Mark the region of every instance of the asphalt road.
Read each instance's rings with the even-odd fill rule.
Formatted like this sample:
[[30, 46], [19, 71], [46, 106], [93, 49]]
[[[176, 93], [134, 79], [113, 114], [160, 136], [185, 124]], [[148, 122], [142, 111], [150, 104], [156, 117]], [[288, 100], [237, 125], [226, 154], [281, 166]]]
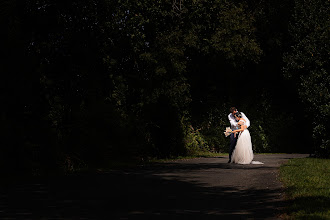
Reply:
[[255, 160], [265, 163], [261, 165], [249, 165], [227, 164], [227, 157], [188, 159], [155, 164], [131, 169], [110, 171], [106, 173], [77, 175], [47, 179], [34, 179], [0, 187], [0, 219], [134, 219], [278, 219], [278, 215], [285, 204], [283, 197], [283, 187], [278, 178], [278, 167], [291, 158], [309, 157], [305, 154], [273, 154], [271, 155], [255, 155]]

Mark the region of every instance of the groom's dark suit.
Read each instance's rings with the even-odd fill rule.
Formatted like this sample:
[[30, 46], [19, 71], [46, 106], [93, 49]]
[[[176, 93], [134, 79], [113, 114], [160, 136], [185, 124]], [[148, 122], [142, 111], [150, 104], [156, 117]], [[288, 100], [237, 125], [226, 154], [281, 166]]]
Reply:
[[231, 157], [236, 145], [238, 137], [238, 135], [237, 133], [235, 138], [235, 135], [232, 133], [230, 136], [230, 140], [229, 155], [229, 161], [231, 161]]

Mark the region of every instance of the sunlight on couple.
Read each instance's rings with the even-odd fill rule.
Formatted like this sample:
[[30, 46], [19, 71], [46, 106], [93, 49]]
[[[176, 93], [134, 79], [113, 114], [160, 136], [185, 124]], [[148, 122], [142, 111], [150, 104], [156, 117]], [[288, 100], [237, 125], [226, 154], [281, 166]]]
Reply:
[[228, 163], [247, 164], [264, 164], [258, 161], [253, 161], [253, 154], [251, 138], [249, 130], [247, 129], [250, 125], [250, 121], [243, 112], [239, 112], [235, 107], [231, 107], [230, 110], [231, 113], [228, 116], [231, 126], [230, 142], [229, 153], [229, 159]]

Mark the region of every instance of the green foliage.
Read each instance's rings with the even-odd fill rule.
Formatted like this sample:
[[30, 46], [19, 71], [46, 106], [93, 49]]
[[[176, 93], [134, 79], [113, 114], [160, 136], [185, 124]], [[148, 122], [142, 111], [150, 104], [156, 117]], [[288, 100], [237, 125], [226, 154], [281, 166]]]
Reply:
[[214, 126], [216, 127], [211, 126], [207, 128], [204, 128], [202, 132], [204, 138], [208, 144], [211, 152], [221, 152], [223, 153], [228, 151], [229, 141], [228, 143], [228, 138], [226, 139], [223, 133], [225, 129], [225, 127], [219, 126]]
[[254, 37], [254, 19], [252, 15], [248, 13], [247, 6], [243, 3], [236, 4], [230, 2], [219, 0], [208, 1], [200, 0], [201, 1], [186, 2], [184, 3], [186, 10], [183, 14], [187, 17], [180, 16], [187, 23], [189, 29], [185, 32], [189, 35], [185, 37], [187, 45], [190, 45], [203, 53], [214, 53], [220, 55], [221, 57], [229, 62], [237, 63], [237, 60], [244, 61], [250, 60], [257, 61], [261, 54], [261, 50]]
[[228, 152], [229, 144], [229, 138], [226, 138], [223, 132], [224, 132], [225, 128], [229, 126], [228, 124], [228, 120], [227, 116], [226, 107], [224, 104], [223, 106], [216, 108], [214, 108], [207, 113], [203, 118], [201, 124], [202, 126], [201, 133], [204, 138], [208, 144], [210, 151], [215, 152], [223, 153], [224, 152]]
[[285, 69], [285, 73], [287, 77], [293, 80], [297, 83], [300, 97], [306, 105], [310, 115], [314, 120], [314, 127], [313, 134], [316, 146], [316, 155], [327, 157], [330, 155], [330, 140], [328, 135], [330, 131], [329, 123], [330, 125], [330, 95], [329, 90], [330, 86], [329, 61], [329, 24], [330, 26], [328, 15], [330, 11], [329, 2], [320, 0], [316, 1], [304, 0], [295, 0], [295, 8], [289, 31], [292, 39], [292, 47], [290, 51], [284, 55], [284, 60], [286, 64]]
[[[274, 71], [268, 74], [268, 64], [281, 65], [272, 60], [265, 62], [263, 58], [268, 39], [278, 42], [283, 40], [279, 33], [272, 39], [273, 33], [260, 34], [271, 25], [264, 25], [273, 18], [280, 20], [276, 10], [285, 8], [286, 3], [260, 3], [262, 11], [256, 2], [215, 0], [159, 1], [150, 0], [128, 1], [77, 1], [32, 0], [28, 1], [8, 1], [0, 11], [1, 22], [6, 33], [0, 36], [6, 60], [1, 61], [0, 70], [5, 73], [0, 85], [6, 92], [0, 94], [5, 107], [0, 110], [2, 120], [1, 131], [5, 137], [1, 153], [4, 163], [19, 164], [7, 158], [16, 158], [20, 163], [16, 168], [32, 169], [36, 173], [61, 172], [69, 172], [87, 168], [96, 168], [105, 166], [115, 159], [140, 160], [148, 158], [168, 158], [174, 156], [182, 156], [205, 150], [216, 152], [228, 151], [229, 139], [224, 137], [223, 132], [228, 125], [227, 111], [233, 103], [247, 114], [252, 123], [251, 128], [252, 138], [256, 152], [282, 151], [280, 146], [287, 146], [291, 137], [284, 134], [286, 119], [295, 120], [291, 115], [285, 115], [282, 109], [275, 109], [277, 103], [269, 101], [274, 97], [262, 97], [263, 91], [270, 86], [257, 81], [280, 73]], [[325, 114], [318, 121], [326, 121], [327, 104], [326, 65], [323, 61], [325, 48], [321, 49], [316, 62], [321, 68], [304, 75], [301, 90], [306, 92], [301, 96], [318, 104]], [[323, 147], [328, 145], [326, 134], [329, 123], [318, 123], [314, 133], [323, 140]], [[303, 43], [327, 39], [325, 33]], [[238, 79], [238, 88], [233, 89], [233, 78]], [[318, 90], [307, 90], [318, 83]], [[315, 92], [323, 95], [314, 100]], [[298, 54], [303, 45], [292, 52]], [[267, 70], [257, 68], [258, 62]], [[266, 113], [260, 112], [258, 108], [262, 108]]]
[[208, 151], [209, 149], [209, 147], [204, 139], [200, 133], [200, 129], [195, 129], [190, 125], [188, 126], [186, 126], [185, 132], [185, 136], [184, 140], [185, 142], [185, 146], [188, 155], [193, 155], [201, 151]]
[[[111, 17], [107, 17], [103, 26], [106, 34], [115, 37], [105, 39], [103, 50], [105, 64], [112, 73], [111, 79], [114, 86], [109, 98], [123, 114], [136, 120], [133, 124], [146, 135], [150, 151], [161, 157], [184, 152], [189, 152], [206, 144], [198, 132], [177, 123], [178, 118], [189, 118], [189, 105], [192, 99], [191, 92], [196, 88], [191, 88], [191, 77], [190, 66], [196, 63], [204, 65], [199, 58], [216, 54], [218, 60], [228, 62], [227, 66], [239, 63], [258, 60], [261, 52], [253, 35], [253, 18], [246, 10], [244, 4], [236, 4], [223, 1], [190, 1], [182, 3], [180, 7], [171, 1], [158, 2], [145, 0], [138, 3], [124, 1], [117, 5], [111, 2], [112, 7], [116, 8]], [[212, 148], [216, 149], [225, 145], [222, 136], [216, 131], [213, 135], [222, 137], [220, 142], [218, 137], [209, 135], [209, 139], [212, 143]], [[184, 138], [185, 150], [181, 150], [183, 141], [180, 136]]]
[[268, 142], [268, 136], [266, 135], [264, 130], [261, 125], [258, 125], [257, 129], [256, 130], [256, 135], [252, 136], [255, 138], [251, 139], [254, 141], [252, 141], [255, 153], [256, 152], [260, 152], [264, 153], [271, 152], [271, 150]]
[[304, 159], [295, 159], [291, 160], [286, 164], [280, 167], [280, 176], [286, 188], [287, 200], [289, 201], [289, 205], [283, 217], [286, 219], [328, 219], [330, 216], [330, 188], [329, 184], [330, 178], [329, 171], [330, 173], [330, 160], [326, 159], [306, 158]]

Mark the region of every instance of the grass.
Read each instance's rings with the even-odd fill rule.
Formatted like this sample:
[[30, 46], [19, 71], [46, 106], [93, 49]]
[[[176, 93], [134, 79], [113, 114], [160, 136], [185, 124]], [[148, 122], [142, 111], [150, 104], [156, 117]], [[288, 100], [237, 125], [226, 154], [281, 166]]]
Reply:
[[285, 219], [330, 219], [330, 159], [304, 158], [301, 159], [292, 159], [286, 164], [281, 166], [280, 171], [280, 177], [286, 188], [286, 198], [288, 202], [288, 206], [285, 214], [281, 215]]

